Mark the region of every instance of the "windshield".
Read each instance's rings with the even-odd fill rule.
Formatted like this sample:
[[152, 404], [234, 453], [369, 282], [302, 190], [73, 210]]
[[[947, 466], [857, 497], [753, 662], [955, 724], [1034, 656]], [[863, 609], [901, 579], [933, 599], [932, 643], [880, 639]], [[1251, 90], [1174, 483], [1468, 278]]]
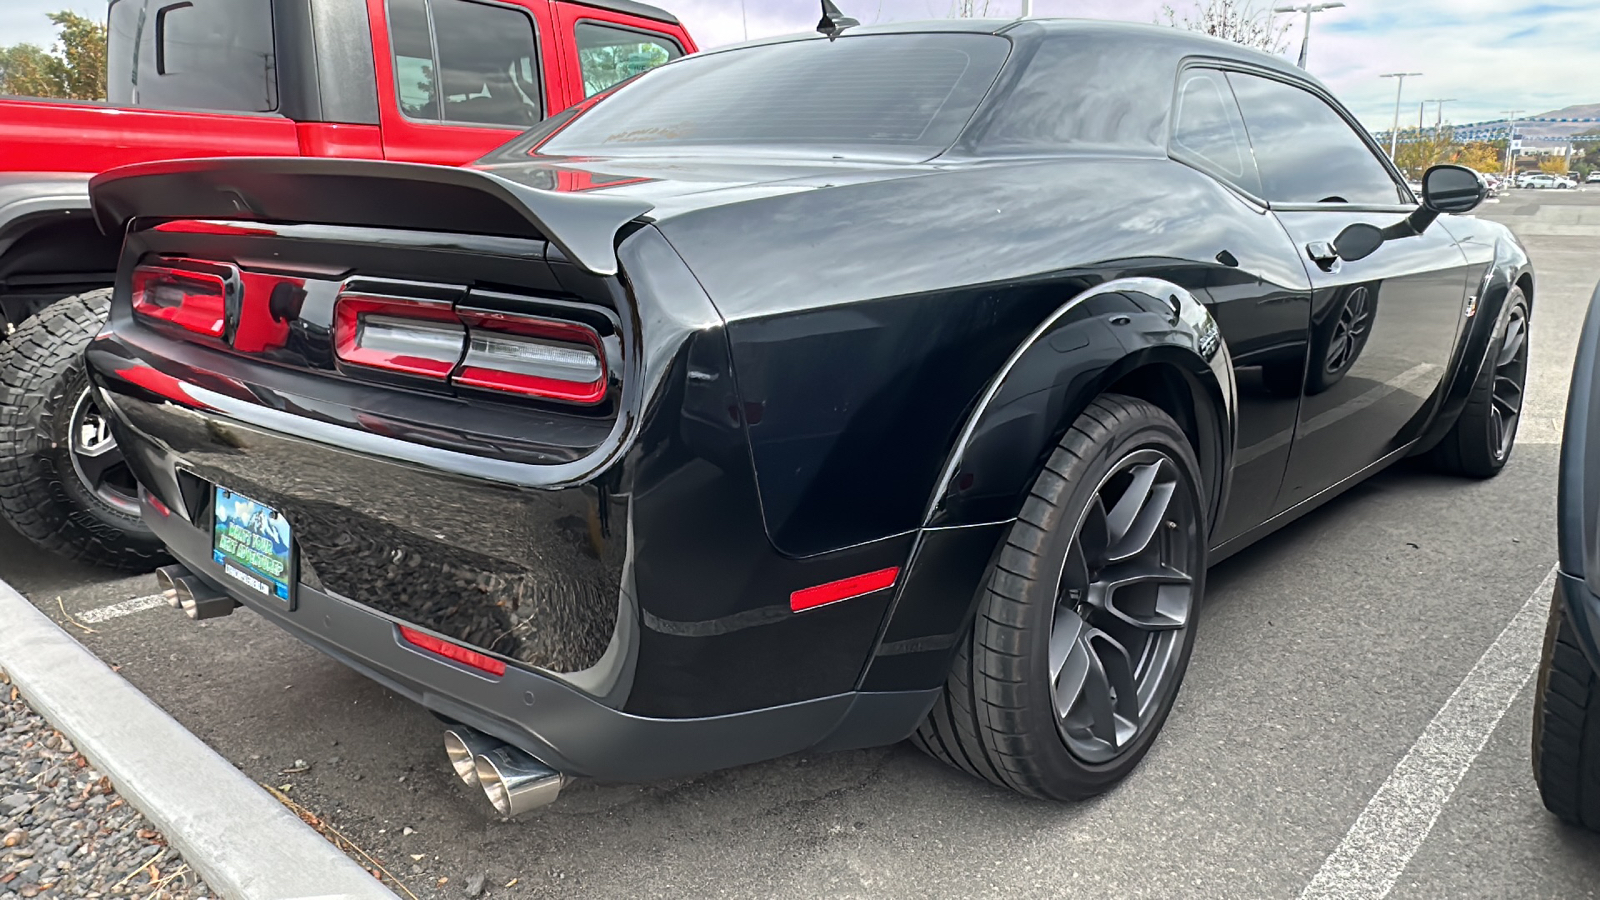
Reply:
[[962, 33], [850, 35], [833, 42], [817, 39], [756, 46], [686, 58], [637, 77], [577, 117], [534, 149], [541, 155], [655, 155], [729, 147], [787, 147], [807, 152], [823, 149], [835, 154], [929, 158], [951, 146], [994, 80], [1009, 51], [1009, 40], [993, 35]]

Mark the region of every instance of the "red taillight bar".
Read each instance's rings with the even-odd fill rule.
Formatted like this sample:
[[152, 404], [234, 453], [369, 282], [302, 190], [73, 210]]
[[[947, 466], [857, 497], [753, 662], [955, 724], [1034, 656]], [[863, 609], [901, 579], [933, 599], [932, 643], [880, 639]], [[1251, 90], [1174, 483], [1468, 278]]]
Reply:
[[398, 626], [401, 637], [408, 643], [430, 652], [498, 677], [503, 676], [506, 671], [506, 665], [501, 661], [466, 647], [440, 639], [405, 626]]
[[148, 265], [135, 268], [132, 274], [132, 305], [135, 313], [150, 319], [166, 322], [193, 333], [220, 339], [225, 330], [225, 301], [227, 281], [218, 274], [160, 266]]
[[862, 596], [892, 587], [898, 577], [899, 567], [892, 567], [796, 591], [791, 594], [791, 611], [797, 612]]
[[477, 310], [457, 310], [458, 317], [469, 327], [468, 349], [461, 368], [452, 381], [472, 387], [583, 404], [594, 404], [604, 398], [607, 384], [605, 357], [599, 333], [583, 324]]
[[466, 330], [448, 302], [409, 299], [347, 292], [339, 295], [335, 308], [334, 341], [336, 357], [344, 363], [443, 380], [455, 369], [464, 351]]

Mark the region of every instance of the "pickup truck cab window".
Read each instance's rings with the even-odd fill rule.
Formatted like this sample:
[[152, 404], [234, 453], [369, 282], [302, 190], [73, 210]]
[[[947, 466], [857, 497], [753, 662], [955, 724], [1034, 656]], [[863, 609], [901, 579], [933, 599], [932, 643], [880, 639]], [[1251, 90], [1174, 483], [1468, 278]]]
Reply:
[[585, 96], [592, 96], [640, 73], [682, 56], [683, 50], [668, 38], [628, 28], [602, 24], [587, 20], [577, 23], [574, 32]]
[[1337, 203], [1394, 206], [1404, 201], [1398, 184], [1365, 141], [1333, 106], [1312, 92], [1278, 80], [1240, 72], [1229, 72], [1227, 76], [1238, 102], [1260, 171], [1265, 200], [1275, 203]]
[[107, 15], [109, 27], [107, 92], [111, 103], [153, 108], [176, 108], [239, 112], [272, 112], [278, 108], [277, 63], [271, 5], [264, 3], [239, 3], [234, 0], [113, 0]]
[[392, 0], [389, 6], [391, 37], [394, 50], [396, 93], [402, 112], [411, 119], [524, 128], [538, 122], [543, 115], [536, 31], [532, 19], [520, 8], [461, 0]]

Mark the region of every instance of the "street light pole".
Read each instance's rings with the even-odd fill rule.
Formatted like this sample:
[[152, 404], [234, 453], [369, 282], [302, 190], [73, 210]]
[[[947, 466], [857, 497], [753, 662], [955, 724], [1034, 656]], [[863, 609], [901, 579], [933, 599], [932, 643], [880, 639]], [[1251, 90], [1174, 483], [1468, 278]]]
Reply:
[[1391, 132], [1391, 142], [1390, 151], [1391, 161], [1395, 158], [1397, 149], [1399, 116], [1401, 105], [1401, 98], [1405, 77], [1419, 77], [1424, 73], [1414, 72], [1380, 74], [1380, 78], [1397, 78], [1397, 92], [1393, 125]]
[[1508, 178], [1515, 176], [1515, 155], [1514, 146], [1516, 139], [1515, 122], [1523, 110], [1505, 110], [1501, 112], [1508, 117], [1506, 161], [1506, 173]]
[[1333, 0], [1329, 2], [1307, 3], [1298, 6], [1292, 5], [1274, 7], [1272, 11], [1276, 13], [1304, 13], [1304, 20], [1303, 39], [1298, 62], [1299, 67], [1306, 68], [1309, 42], [1309, 37], [1312, 14], [1318, 12], [1336, 8], [1342, 8], [1346, 4], [1340, 0]]
[[1020, 18], [1028, 18], [1032, 16], [1033, 12], [1033, 0], [1022, 0]]
[[1443, 105], [1448, 102], [1455, 102], [1455, 98], [1446, 98], [1442, 99], [1431, 99], [1424, 102], [1429, 103], [1438, 103], [1435, 134], [1435, 139], [1437, 141], [1442, 131], [1442, 115]]

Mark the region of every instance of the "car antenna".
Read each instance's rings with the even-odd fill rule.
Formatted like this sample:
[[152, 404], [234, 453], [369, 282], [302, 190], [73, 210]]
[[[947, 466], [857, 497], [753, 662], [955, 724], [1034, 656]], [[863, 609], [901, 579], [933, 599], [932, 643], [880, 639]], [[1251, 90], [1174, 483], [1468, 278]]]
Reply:
[[846, 28], [861, 25], [858, 19], [844, 16], [831, 0], [821, 0], [822, 16], [816, 30], [827, 37], [831, 41], [835, 40]]

